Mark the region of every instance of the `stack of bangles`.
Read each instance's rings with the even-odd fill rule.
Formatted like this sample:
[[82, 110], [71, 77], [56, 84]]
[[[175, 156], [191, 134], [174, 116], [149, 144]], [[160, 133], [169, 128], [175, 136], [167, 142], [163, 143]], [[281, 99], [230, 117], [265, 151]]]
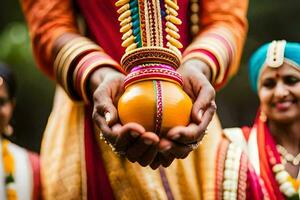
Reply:
[[123, 72], [122, 68], [121, 68], [117, 62], [116, 62], [103, 51], [102, 48], [89, 39], [84, 37], [79, 36], [72, 39], [62, 46], [55, 58], [54, 65], [54, 71], [56, 78], [58, 82], [64, 89], [71, 98], [75, 100], [79, 100], [83, 99], [86, 103], [89, 102], [86, 89], [87, 80], [91, 73], [102, 66], [111, 66], [119, 71]]
[[159, 79], [160, 80], [166, 80], [172, 82], [181, 86], [183, 85], [183, 80], [181, 76], [178, 72], [176, 72], [174, 68], [167, 65], [161, 64], [144, 64], [146, 65], [141, 65], [134, 67], [131, 71], [126, 77], [124, 81], [124, 85], [125, 89], [130, 85], [137, 82], [147, 80]]

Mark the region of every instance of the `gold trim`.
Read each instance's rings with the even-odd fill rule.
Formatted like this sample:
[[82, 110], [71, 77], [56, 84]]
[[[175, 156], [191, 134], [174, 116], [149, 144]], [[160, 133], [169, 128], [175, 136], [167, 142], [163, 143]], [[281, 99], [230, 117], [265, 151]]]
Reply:
[[168, 49], [161, 47], [145, 47], [137, 49], [136, 49], [124, 55], [121, 60], [121, 64], [125, 71], [130, 72], [131, 69], [136, 66], [149, 63], [156, 63], [165, 64], [170, 66], [176, 69], [180, 66], [180, 60], [178, 56], [172, 51]]

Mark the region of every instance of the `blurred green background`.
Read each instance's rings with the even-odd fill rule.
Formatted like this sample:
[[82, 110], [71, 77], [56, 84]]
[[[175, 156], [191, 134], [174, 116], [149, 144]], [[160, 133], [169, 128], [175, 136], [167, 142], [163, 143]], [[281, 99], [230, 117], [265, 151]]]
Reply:
[[[17, 105], [12, 124], [14, 127], [14, 133], [13, 140], [18, 144], [31, 150], [38, 152], [40, 148], [40, 144], [43, 131], [47, 121], [48, 116], [51, 110], [54, 90], [54, 83], [37, 70], [32, 57], [27, 30], [21, 10], [18, 1], [2, 1], [0, 5], [0, 61], [8, 64], [12, 67], [16, 74], [18, 82]], [[249, 31], [243, 55], [239, 73], [228, 84], [225, 89], [217, 93], [218, 112], [221, 120], [224, 127], [228, 127], [246, 125], [250, 125], [255, 115], [258, 104], [256, 96], [251, 90], [249, 86], [247, 72], [247, 62], [252, 52], [259, 46], [274, 39], [283, 39], [299, 42], [300, 36], [299, 15], [300, 1], [290, 0], [250, 0], [248, 17], [249, 21]]]

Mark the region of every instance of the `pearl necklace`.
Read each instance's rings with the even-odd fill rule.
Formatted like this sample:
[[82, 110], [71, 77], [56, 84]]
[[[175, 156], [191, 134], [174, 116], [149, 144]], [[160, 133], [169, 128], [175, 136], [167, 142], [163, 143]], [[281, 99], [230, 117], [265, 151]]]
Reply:
[[[300, 194], [299, 181], [292, 178], [285, 169], [284, 165], [280, 163], [276, 163], [272, 168], [273, 173], [275, 174], [275, 178], [279, 185], [279, 188], [282, 193], [289, 199], [293, 199], [298, 200], [300, 199]], [[295, 187], [296, 185], [296, 189]]]
[[300, 162], [300, 153], [297, 153], [299, 154], [295, 156], [290, 153], [282, 146], [278, 144], [277, 143], [276, 147], [281, 156], [283, 160], [292, 164], [295, 166], [299, 166]]

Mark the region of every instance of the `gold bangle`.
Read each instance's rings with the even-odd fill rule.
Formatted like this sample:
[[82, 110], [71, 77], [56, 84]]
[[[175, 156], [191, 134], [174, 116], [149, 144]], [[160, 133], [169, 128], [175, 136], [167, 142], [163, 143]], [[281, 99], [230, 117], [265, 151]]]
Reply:
[[64, 45], [63, 46], [59, 51], [55, 58], [54, 65], [54, 71], [57, 71], [58, 65], [60, 61], [62, 58], [62, 57], [69, 48], [75, 44], [81, 41], [88, 41], [88, 39], [83, 37], [76, 37], [69, 41]]
[[96, 70], [96, 69], [101, 67], [101, 65], [110, 65], [114, 66], [118, 65], [115, 61], [107, 59], [103, 59], [96, 61], [86, 68], [83, 73], [81, 77], [80, 84], [80, 88], [83, 100], [87, 103], [89, 102], [89, 98], [87, 97], [86, 86], [86, 82], [87, 78], [90, 74], [92, 71]]
[[211, 71], [211, 81], [210, 81], [213, 85], [214, 83], [216, 78], [217, 72], [217, 67], [213, 61], [212, 61], [210, 57], [204, 54], [197, 52], [190, 52], [192, 53], [188, 53], [183, 59], [182, 63], [183, 63], [191, 59], [198, 59], [204, 62], [210, 67]]
[[227, 66], [225, 67], [223, 62], [222, 57], [219, 53], [217, 49], [213, 46], [206, 44], [199, 44], [198, 43], [197, 48], [201, 48], [206, 50], [212, 53], [216, 58], [219, 64], [219, 71], [218, 76], [217, 76], [215, 81], [217, 84], [221, 82], [222, 82], [223, 78], [224, 78], [226, 69], [225, 68], [229, 67]]
[[92, 52], [84, 56], [77, 64], [73, 72], [73, 77], [72, 75], [73, 81], [73, 85], [77, 84], [76, 83], [76, 78], [79, 68], [80, 70], [81, 65], [87, 61], [92, 57], [96, 55], [105, 55], [105, 53], [101, 51], [95, 51], [93, 52]]
[[66, 59], [71, 53], [72, 55], [72, 52], [76, 50], [76, 49], [86, 45], [91, 44], [91, 42], [87, 41], [80, 41], [82, 42], [78, 42], [69, 47], [62, 55], [59, 61], [58, 62], [57, 66], [55, 66], [56, 68], [55, 67], [55, 72], [59, 73], [60, 70], [61, 72], [61, 67], [63, 66]]
[[76, 49], [66, 58], [61, 69], [61, 77], [58, 77], [58, 80], [61, 80], [61, 83], [64, 88], [69, 92], [69, 89], [67, 81], [68, 79], [68, 72], [71, 64], [76, 58], [77, 57], [83, 53], [90, 50], [99, 50], [101, 49], [98, 45], [94, 44], [88, 44], [83, 46], [82, 46]]
[[[226, 53], [226, 48], [222, 42], [222, 44], [223, 48], [219, 48], [221, 47], [219, 46], [214, 42], [212, 40], [216, 41], [216, 39], [212, 38], [205, 38], [207, 39], [202, 39], [200, 40], [201, 44], [206, 45], [208, 45], [212, 47], [214, 51], [218, 51], [220, 56], [221, 56], [222, 60], [226, 63], [229, 63], [229, 54]], [[217, 41], [218, 43], [220, 42], [218, 41]]]

